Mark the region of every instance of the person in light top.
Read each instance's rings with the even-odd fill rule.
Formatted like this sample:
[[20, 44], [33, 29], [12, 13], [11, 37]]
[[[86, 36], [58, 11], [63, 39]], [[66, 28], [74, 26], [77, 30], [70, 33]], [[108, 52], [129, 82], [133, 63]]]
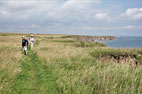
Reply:
[[34, 43], [34, 36], [32, 34], [29, 39], [30, 41], [31, 47], [31, 51], [33, 49]]

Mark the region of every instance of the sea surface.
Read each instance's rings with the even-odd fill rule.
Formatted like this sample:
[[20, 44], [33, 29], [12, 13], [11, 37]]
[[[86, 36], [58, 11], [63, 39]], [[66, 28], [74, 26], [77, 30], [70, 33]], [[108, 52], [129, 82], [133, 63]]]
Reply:
[[118, 36], [120, 37], [116, 37], [116, 40], [112, 40], [100, 41], [98, 42], [102, 42], [106, 44], [108, 46], [106, 47], [113, 48], [142, 48], [142, 37], [134, 36]]

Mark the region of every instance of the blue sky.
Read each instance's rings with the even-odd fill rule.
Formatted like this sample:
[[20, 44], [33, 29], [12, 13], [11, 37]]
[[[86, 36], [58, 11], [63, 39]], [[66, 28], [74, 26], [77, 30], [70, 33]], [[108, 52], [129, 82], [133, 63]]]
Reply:
[[142, 0], [0, 0], [0, 32], [4, 32], [23, 33], [32, 33], [63, 34], [72, 34], [91, 35], [119, 35], [138, 36], [142, 36]]

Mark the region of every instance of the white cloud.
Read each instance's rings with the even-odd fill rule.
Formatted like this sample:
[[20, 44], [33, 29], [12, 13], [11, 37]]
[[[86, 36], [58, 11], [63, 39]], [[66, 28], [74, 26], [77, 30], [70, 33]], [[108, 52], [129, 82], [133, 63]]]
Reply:
[[125, 13], [121, 14], [122, 17], [128, 17], [129, 19], [136, 20], [142, 20], [142, 8], [131, 8], [127, 9]]
[[[100, 0], [69, 0], [65, 1], [57, 0], [1, 0], [2, 6], [1, 5], [2, 10], [7, 12], [7, 13], [11, 14], [11, 18], [13, 15], [15, 18], [16, 14], [18, 16], [20, 16], [24, 14], [29, 15], [34, 17], [35, 16], [39, 15], [46, 16], [46, 18], [49, 14], [50, 17], [57, 16], [54, 18], [61, 18], [58, 16], [63, 16], [64, 18], [65, 14], [72, 14], [74, 13], [72, 12], [79, 13], [82, 11], [88, 11], [90, 7], [90, 4], [95, 3], [99, 3], [102, 1]], [[1, 12], [0, 10], [0, 14], [2, 14]], [[67, 16], [69, 15], [65, 15]]]
[[142, 30], [142, 26], [128, 25], [130, 26], [125, 26], [124, 29], [131, 30]]
[[10, 14], [8, 12], [2, 9], [0, 11], [0, 16], [8, 16]]
[[26, 6], [33, 5], [38, 1], [34, 0], [28, 0], [30, 1], [24, 0], [18, 0], [20, 1], [12, 0], [2, 0], [2, 3], [6, 4], [10, 7], [21, 7]]
[[120, 26], [112, 26], [114, 27], [110, 26], [86, 26], [81, 28], [84, 30], [93, 30], [98, 31], [111, 30], [119, 30], [124, 28]]
[[108, 14], [106, 13], [99, 13], [95, 15], [95, 18], [100, 19], [98, 20], [108, 19]]
[[84, 6], [88, 5], [86, 4], [96, 3], [100, 3], [102, 1], [100, 0], [67, 0], [63, 5], [64, 8], [69, 7], [73, 7], [84, 8]]
[[60, 0], [1, 0], [1, 7], [0, 11], [1, 9], [0, 14], [1, 18], [0, 19], [5, 19], [9, 20], [10, 19], [14, 19], [15, 21], [20, 20], [20, 21], [22, 20], [26, 21], [24, 20], [30, 20], [28, 19], [35, 20], [39, 20], [43, 19], [45, 20], [49, 17], [46, 17], [50, 14], [52, 14], [52, 13], [57, 11], [61, 4], [59, 1]]
[[142, 26], [138, 25], [130, 25], [126, 26], [86, 26], [81, 28], [84, 30], [95, 30], [99, 31], [106, 30], [142, 30]]
[[32, 23], [31, 28], [37, 28], [39, 26], [35, 24], [33, 24]]

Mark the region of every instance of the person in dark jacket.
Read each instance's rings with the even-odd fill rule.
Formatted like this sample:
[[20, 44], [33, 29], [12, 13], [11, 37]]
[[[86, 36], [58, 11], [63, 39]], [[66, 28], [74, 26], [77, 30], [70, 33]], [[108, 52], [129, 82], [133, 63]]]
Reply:
[[28, 41], [25, 37], [26, 36], [22, 36], [22, 47], [25, 55], [27, 55], [27, 51]]

